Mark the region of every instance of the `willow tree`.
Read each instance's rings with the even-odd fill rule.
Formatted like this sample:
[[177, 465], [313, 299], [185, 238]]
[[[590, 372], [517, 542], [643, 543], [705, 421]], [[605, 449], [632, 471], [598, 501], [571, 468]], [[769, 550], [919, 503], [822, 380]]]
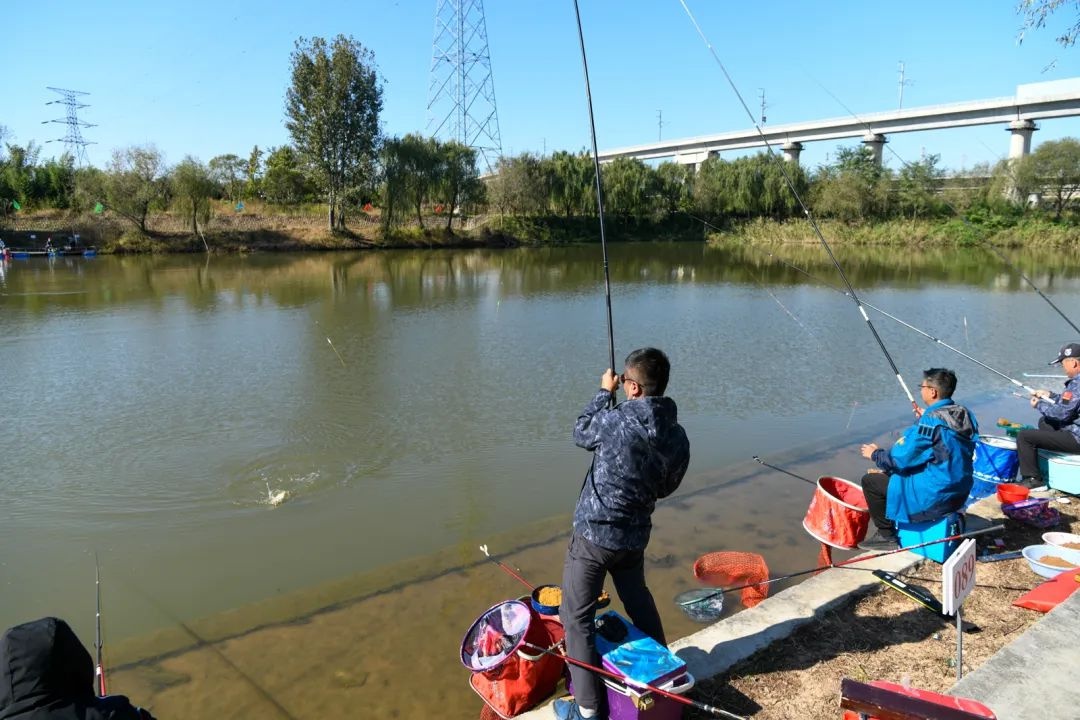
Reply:
[[298, 39], [291, 57], [291, 84], [286, 93], [286, 124], [296, 149], [319, 185], [325, 189], [328, 206], [328, 226], [331, 231], [344, 229], [344, 197], [348, 191], [373, 184], [379, 143], [379, 115], [382, 108], [382, 85], [372, 52], [350, 37], [338, 34], [329, 45], [324, 38]]

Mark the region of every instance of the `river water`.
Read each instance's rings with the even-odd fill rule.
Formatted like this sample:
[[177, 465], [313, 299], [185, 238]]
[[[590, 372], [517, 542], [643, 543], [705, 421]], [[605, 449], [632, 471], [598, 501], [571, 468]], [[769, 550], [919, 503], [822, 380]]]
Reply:
[[[572, 424], [608, 363], [599, 247], [541, 249], [45, 259], [6, 263], [0, 275], [0, 549], [0, 626], [47, 614], [67, 617], [88, 645], [94, 636], [94, 553], [101, 567], [104, 629], [115, 686], [166, 716], [392, 717], [475, 717], [479, 706], [457, 657], [457, 644], [473, 618], [496, 601], [527, 590], [481, 557], [477, 545], [486, 543], [534, 583], [558, 582], [569, 516], [590, 457], [570, 441]], [[667, 350], [674, 366], [670, 388], [692, 443], [692, 464], [682, 491], [659, 509], [648, 570], [673, 638], [693, 630], [669, 599], [693, 583], [689, 565], [704, 552], [727, 549], [762, 552], [774, 574], [812, 565], [817, 548], [799, 525], [813, 489], [750, 461], [755, 454], [811, 474], [861, 474], [858, 443], [892, 436], [909, 418], [901, 388], [851, 300], [758, 252], [685, 244], [613, 245], [610, 252], [617, 363], [634, 347], [651, 344]], [[863, 298], [1013, 377], [1042, 372], [1073, 331], [1015, 273], [986, 251], [836, 248], [841, 264]], [[986, 428], [1003, 412], [1016, 420], [1033, 419], [1008, 382], [882, 316], [870, 315], [908, 384], [917, 389], [922, 368], [945, 365], [960, 374], [959, 400], [975, 405]], [[1070, 316], [1080, 309], [1080, 263], [1073, 253], [1013, 253], [1011, 257]], [[769, 250], [833, 284], [839, 279], [817, 246], [778, 246]], [[289, 493], [281, 505], [268, 503], [268, 490]], [[1056, 387], [1059, 380], [1031, 378], [1029, 384]]]

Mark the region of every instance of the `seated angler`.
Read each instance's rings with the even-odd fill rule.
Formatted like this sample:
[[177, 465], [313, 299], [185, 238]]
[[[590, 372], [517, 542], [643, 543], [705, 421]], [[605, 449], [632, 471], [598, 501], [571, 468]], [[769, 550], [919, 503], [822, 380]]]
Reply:
[[1050, 365], [1060, 364], [1067, 375], [1064, 391], [1060, 394], [1040, 389], [1031, 399], [1031, 404], [1041, 415], [1037, 430], [1022, 430], [1017, 435], [1017, 448], [1022, 484], [1029, 488], [1041, 487], [1047, 479], [1042, 477], [1038, 463], [1038, 449], [1067, 453], [1080, 453], [1080, 344], [1071, 343], [1062, 347], [1057, 357]]
[[882, 472], [871, 472], [862, 477], [862, 485], [871, 517], [877, 530], [876, 534], [858, 546], [866, 550], [890, 550], [899, 545], [895, 521], [917, 523], [937, 520], [961, 508], [969, 495], [973, 484], [972, 465], [977, 425], [973, 413], [951, 400], [958, 380], [951, 370], [935, 368], [924, 371], [920, 388], [921, 398], [926, 407], [918, 421], [907, 429], [889, 451], [872, 444], [862, 444], [861, 455], [873, 461]]

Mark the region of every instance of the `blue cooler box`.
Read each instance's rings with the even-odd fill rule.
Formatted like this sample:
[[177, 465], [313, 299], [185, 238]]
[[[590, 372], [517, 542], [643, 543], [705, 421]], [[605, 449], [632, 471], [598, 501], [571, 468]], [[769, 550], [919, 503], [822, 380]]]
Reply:
[[1049, 487], [1069, 494], [1080, 495], [1080, 455], [1057, 453], [1039, 449], [1038, 454], [1038, 461], [1041, 472]]
[[[609, 641], [597, 633], [595, 641], [605, 670], [641, 683], [645, 683], [674, 694], [684, 694], [694, 686], [694, 680], [686, 669], [685, 663], [667, 648], [645, 634], [616, 612], [610, 611], [597, 617], [598, 621], [611, 617], [623, 623], [627, 629], [627, 636], [618, 642]], [[610, 720], [681, 720], [684, 704], [641, 688], [604, 677]], [[570, 692], [574, 689], [568, 685]]]
[[[896, 522], [900, 547], [915, 545], [963, 533], [964, 529], [964, 522], [961, 513], [952, 513], [936, 521], [917, 523]], [[943, 563], [959, 545], [962, 540], [953, 540], [948, 542], [938, 543], [910, 550], [912, 552], [939, 563]]]

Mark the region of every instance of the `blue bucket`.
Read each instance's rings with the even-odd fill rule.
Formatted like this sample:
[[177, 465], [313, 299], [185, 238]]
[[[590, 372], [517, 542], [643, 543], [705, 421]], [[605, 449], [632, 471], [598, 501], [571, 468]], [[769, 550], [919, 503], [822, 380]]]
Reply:
[[973, 462], [973, 476], [976, 482], [988, 483], [992, 485], [987, 495], [995, 489], [998, 483], [1014, 482], [1018, 468], [1018, 458], [1015, 439], [998, 436], [981, 436], [976, 444]]

